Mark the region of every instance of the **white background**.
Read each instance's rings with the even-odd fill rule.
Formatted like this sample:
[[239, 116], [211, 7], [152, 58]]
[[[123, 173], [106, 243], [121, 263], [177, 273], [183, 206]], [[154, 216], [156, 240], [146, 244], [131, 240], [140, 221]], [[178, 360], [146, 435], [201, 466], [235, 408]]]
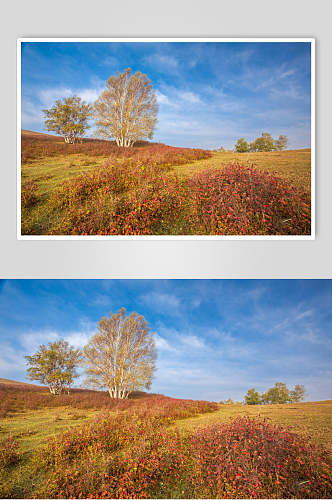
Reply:
[[[1, 99], [0, 212], [1, 227], [0, 278], [155, 278], [206, 277], [225, 278], [332, 278], [332, 199], [331, 122], [331, 13], [329, 3], [324, 0], [299, 0], [272, 2], [238, 0], [234, 2], [217, 0], [129, 0], [122, 2], [99, 0], [92, 2], [61, 0], [49, 3], [44, 0], [14, 1], [6, 4], [6, 11], [2, 10], [1, 47]], [[316, 241], [253, 240], [237, 241], [214, 240], [166, 241], [142, 240], [90, 241], [18, 241], [16, 237], [16, 39], [22, 37], [130, 37], [316, 37]]]

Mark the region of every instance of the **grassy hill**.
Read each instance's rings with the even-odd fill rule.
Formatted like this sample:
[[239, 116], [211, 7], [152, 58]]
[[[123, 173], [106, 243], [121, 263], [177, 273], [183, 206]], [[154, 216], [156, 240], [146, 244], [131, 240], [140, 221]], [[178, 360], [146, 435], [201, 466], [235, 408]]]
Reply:
[[0, 384], [0, 403], [10, 403], [12, 395], [19, 406], [0, 420], [0, 497], [9, 498], [223, 498], [329, 498], [332, 491], [332, 482], [327, 469], [332, 450], [332, 401], [262, 406], [232, 405], [170, 398], [158, 395], [151, 395], [124, 401], [105, 399], [105, 393], [96, 394], [92, 391], [76, 391], [69, 395], [45, 398], [45, 394], [32, 390], [29, 384], [17, 383], [4, 379], [5, 383]]
[[25, 131], [22, 135], [22, 235], [74, 234], [103, 235], [146, 235], [210, 234], [233, 235], [310, 234], [311, 153], [309, 149], [255, 153], [214, 152], [188, 148], [177, 148], [155, 143], [141, 143], [132, 148], [118, 148], [114, 142], [88, 139], [81, 144], [66, 144], [58, 137]]

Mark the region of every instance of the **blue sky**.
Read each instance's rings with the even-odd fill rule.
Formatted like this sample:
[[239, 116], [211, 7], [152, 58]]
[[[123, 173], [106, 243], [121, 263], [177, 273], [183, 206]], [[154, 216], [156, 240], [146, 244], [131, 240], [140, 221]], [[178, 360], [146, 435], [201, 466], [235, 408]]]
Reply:
[[95, 332], [100, 318], [124, 306], [128, 312], [135, 311], [144, 315], [155, 335], [158, 354], [157, 369], [151, 391], [175, 397], [221, 401], [230, 397], [241, 402], [249, 387], [255, 387], [260, 393], [280, 381], [292, 387], [296, 384], [304, 384], [308, 392], [307, 400], [332, 399], [332, 280], [1, 280], [0, 285], [0, 377], [27, 382], [24, 355], [33, 354], [41, 344], [63, 338], [76, 347], [83, 347]]
[[238, 138], [243, 137], [251, 141], [265, 132], [270, 132], [275, 139], [282, 133], [289, 138], [289, 148], [310, 147], [310, 43], [298, 42], [262, 42], [218, 43], [186, 42], [176, 43], [156, 42], [116, 43], [94, 42], [69, 43], [63, 42], [22, 43], [22, 128], [44, 132], [42, 109], [52, 106], [56, 99], [76, 94], [92, 104], [104, 89], [108, 77], [128, 67], [147, 74], [156, 92], [159, 104], [158, 124], [153, 138], [157, 141], [176, 146], [232, 149]]

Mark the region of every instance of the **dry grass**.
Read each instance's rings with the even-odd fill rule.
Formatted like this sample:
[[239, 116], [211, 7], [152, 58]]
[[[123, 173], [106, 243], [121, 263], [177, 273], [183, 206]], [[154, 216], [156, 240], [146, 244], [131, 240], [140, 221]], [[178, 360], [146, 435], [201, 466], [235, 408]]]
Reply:
[[299, 403], [280, 405], [251, 405], [232, 404], [234, 405], [220, 404], [219, 411], [209, 414], [203, 415], [185, 420], [179, 421], [174, 425], [182, 431], [190, 431], [198, 427], [205, 427], [211, 424], [221, 423], [237, 416], [249, 416], [270, 419], [271, 423], [285, 427], [290, 430], [303, 435], [311, 439], [313, 443], [324, 446], [332, 454], [332, 400], [315, 402]]
[[243, 165], [253, 165], [260, 170], [264, 171], [290, 181], [297, 187], [310, 191], [311, 181], [311, 149], [305, 149], [301, 150], [291, 150], [270, 152], [248, 153], [219, 152], [213, 153], [212, 158], [174, 167], [178, 173], [189, 177], [195, 173], [209, 169], [215, 169], [232, 162], [237, 162]]

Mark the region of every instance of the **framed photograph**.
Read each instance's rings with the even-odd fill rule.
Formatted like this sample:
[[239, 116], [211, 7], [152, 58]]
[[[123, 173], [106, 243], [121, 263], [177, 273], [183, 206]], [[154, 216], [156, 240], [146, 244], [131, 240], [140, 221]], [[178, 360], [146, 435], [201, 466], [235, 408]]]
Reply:
[[123, 280], [24, 279], [0, 281], [0, 369], [1, 468], [0, 497], [4, 499], [277, 499], [331, 499], [332, 405], [331, 361], [332, 351], [332, 280], [244, 279], [227, 280], [183, 279]]
[[22, 239], [292, 239], [311, 240], [315, 238], [315, 40], [310, 38], [88, 38], [23, 38], [18, 40], [17, 119], [17, 238]]

